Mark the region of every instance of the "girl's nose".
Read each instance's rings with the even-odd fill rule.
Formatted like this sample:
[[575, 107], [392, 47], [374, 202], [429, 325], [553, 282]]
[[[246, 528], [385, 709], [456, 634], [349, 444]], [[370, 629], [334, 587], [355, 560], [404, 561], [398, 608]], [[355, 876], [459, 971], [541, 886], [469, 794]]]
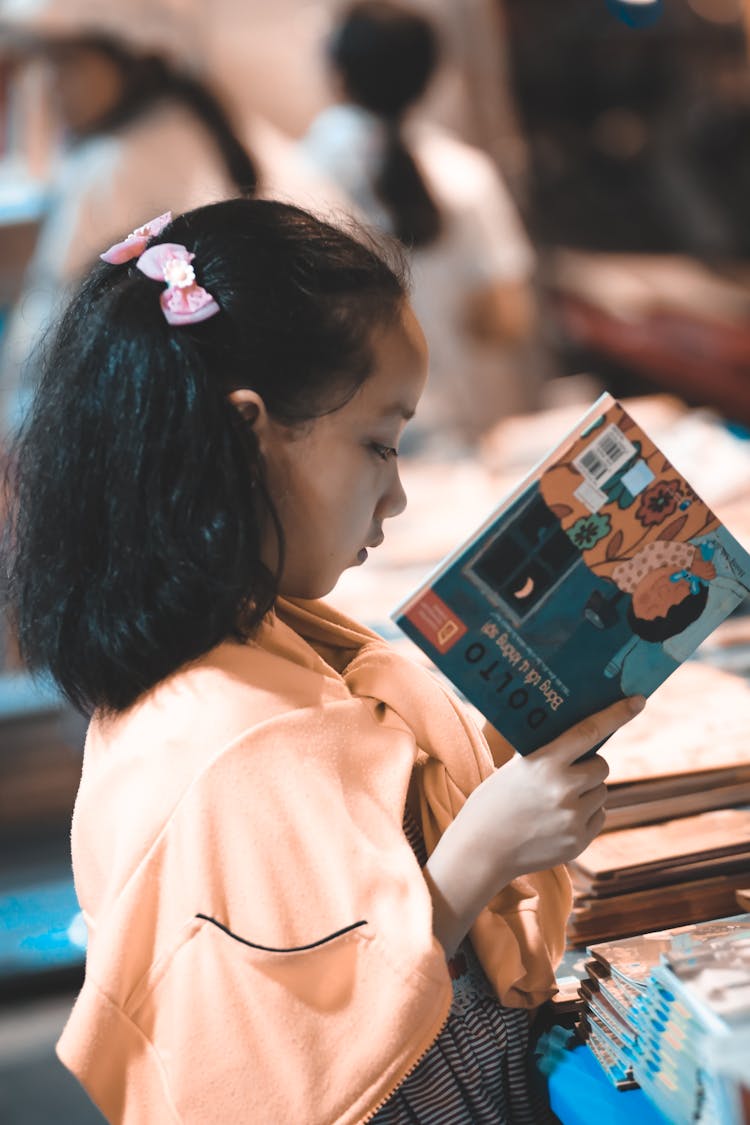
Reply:
[[383, 496], [378, 507], [378, 515], [381, 519], [390, 518], [400, 515], [405, 509], [407, 505], [407, 497], [401, 481], [399, 473], [396, 466], [391, 483], [387, 491]]

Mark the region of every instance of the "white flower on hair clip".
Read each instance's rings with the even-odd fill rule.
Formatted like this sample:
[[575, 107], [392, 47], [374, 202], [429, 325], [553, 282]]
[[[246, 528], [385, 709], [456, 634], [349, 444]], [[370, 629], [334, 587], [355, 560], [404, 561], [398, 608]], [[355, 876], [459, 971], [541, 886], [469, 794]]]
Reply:
[[220, 311], [219, 307], [214, 298], [196, 282], [194, 269], [191, 264], [196, 256], [180, 244], [164, 243], [150, 247], [143, 252], [136, 263], [136, 267], [150, 279], [166, 282], [167, 288], [160, 296], [160, 305], [168, 323], [174, 325], [194, 324], [206, 320]]

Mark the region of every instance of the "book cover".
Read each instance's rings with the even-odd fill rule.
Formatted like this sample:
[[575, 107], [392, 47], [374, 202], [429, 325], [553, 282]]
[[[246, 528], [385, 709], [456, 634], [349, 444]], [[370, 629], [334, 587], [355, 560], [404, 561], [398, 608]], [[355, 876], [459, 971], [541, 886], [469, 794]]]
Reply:
[[584, 986], [602, 993], [612, 1008], [619, 1014], [620, 1018], [626, 1025], [631, 1026], [630, 1011], [639, 994], [638, 989], [624, 980], [614, 977], [603, 963], [593, 958], [584, 965], [588, 975], [581, 983], [581, 990], [584, 995]]
[[643, 988], [650, 973], [659, 963], [663, 954], [668, 953], [673, 946], [673, 940], [686, 934], [690, 936], [691, 948], [703, 945], [712, 945], [737, 935], [746, 935], [750, 922], [750, 914], [736, 914], [731, 916], [663, 930], [635, 935], [631, 937], [590, 945], [587, 950], [588, 955], [600, 963], [606, 971], [621, 979], [628, 987], [638, 990]]
[[742, 601], [750, 589], [750, 556], [619, 403], [605, 393], [574, 428], [460, 547], [445, 559], [391, 617], [520, 754], [532, 752], [587, 715], [627, 695], [652, 693]]
[[609, 1037], [615, 1047], [621, 1049], [626, 1046], [632, 1045], [635, 1035], [634, 1030], [630, 1024], [610, 1002], [605, 991], [593, 987], [585, 981], [581, 985], [581, 993], [586, 1002], [584, 1017], [597, 1026], [601, 1032]]
[[675, 936], [662, 959], [674, 977], [680, 981], [691, 998], [705, 1023], [710, 1023], [707, 1013], [712, 1013], [729, 1024], [743, 1023], [750, 1028], [750, 918], [747, 925], [702, 941], [696, 941], [689, 931]]
[[633, 1077], [632, 1065], [628, 1059], [612, 1045], [611, 1041], [599, 1033], [598, 1029], [586, 1028], [586, 1042], [604, 1071], [618, 1090], [626, 1090], [638, 1088], [638, 1084]]

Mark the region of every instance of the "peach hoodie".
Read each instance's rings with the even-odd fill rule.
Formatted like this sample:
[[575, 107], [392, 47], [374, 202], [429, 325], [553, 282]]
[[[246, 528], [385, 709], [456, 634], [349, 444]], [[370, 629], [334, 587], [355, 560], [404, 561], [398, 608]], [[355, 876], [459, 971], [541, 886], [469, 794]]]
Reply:
[[[401, 827], [407, 790], [421, 813], [428, 852], [473, 788], [494, 769], [485, 740], [433, 674], [392, 651], [380, 638], [321, 603], [280, 601], [252, 644], [225, 643], [155, 687], [123, 715], [91, 723], [71, 832], [77, 894], [89, 929], [86, 978], [56, 1050], [109, 1120], [129, 1125], [232, 1122], [266, 1125], [347, 1125], [368, 1120], [434, 1041], [447, 1018], [453, 993], [442, 949], [432, 935], [430, 894]], [[553, 968], [561, 955], [571, 894], [566, 873], [559, 868], [514, 881], [483, 912], [470, 932], [476, 951], [502, 1002], [532, 1008], [554, 992]]]

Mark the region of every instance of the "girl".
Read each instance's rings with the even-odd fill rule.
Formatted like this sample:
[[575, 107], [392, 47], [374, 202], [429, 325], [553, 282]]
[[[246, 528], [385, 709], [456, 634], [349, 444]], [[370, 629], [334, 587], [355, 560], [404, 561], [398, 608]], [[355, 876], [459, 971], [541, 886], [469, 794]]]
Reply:
[[[23, 377], [34, 343], [59, 312], [61, 297], [77, 283], [106, 244], [171, 204], [181, 210], [240, 193], [255, 194], [259, 176], [258, 162], [244, 147], [219, 100], [203, 82], [178, 61], [176, 45], [186, 48], [179, 18], [168, 18], [161, 5], [137, 13], [112, 5], [93, 6], [78, 0], [44, 0], [12, 6], [0, 33], [3, 46], [15, 47], [18, 66], [36, 65], [46, 77], [50, 104], [44, 107], [59, 137], [41, 232], [3, 344], [0, 366], [2, 420], [10, 427], [23, 413], [27, 396]], [[28, 369], [31, 383], [37, 371]]]
[[604, 760], [575, 761], [627, 719], [642, 701], [621, 701], [525, 760], [494, 736], [495, 752], [436, 679], [321, 602], [346, 567], [363, 564], [406, 503], [398, 472], [398, 443], [426, 382], [425, 344], [399, 274], [371, 247], [287, 204], [242, 199], [158, 219], [106, 253], [62, 321], [18, 451], [10, 582], [22, 650], [31, 667], [50, 669], [69, 699], [92, 714], [71, 837], [76, 888], [89, 932], [86, 979], [57, 1050], [110, 1121], [129, 1125], [184, 1123], [537, 1122], [524, 1070], [529, 1011], [552, 994], [570, 900], [567, 875], [557, 864], [578, 854], [603, 824]]
[[533, 406], [538, 392], [533, 373], [540, 365], [525, 363], [520, 346], [528, 343], [533, 327], [533, 301], [530, 282], [535, 257], [510, 196], [489, 156], [436, 126], [414, 121], [415, 110], [433, 78], [439, 59], [439, 44], [431, 22], [421, 13], [387, 0], [359, 0], [341, 13], [329, 44], [328, 63], [337, 103], [320, 113], [300, 145], [310, 164], [339, 185], [366, 220], [399, 238], [410, 251], [414, 281], [414, 305], [430, 346], [431, 380], [411, 439], [445, 458], [447, 451], [473, 451], [478, 436], [501, 417]]
[[[234, 195], [277, 195], [303, 203], [318, 195], [336, 201], [303, 166], [291, 142], [255, 113], [235, 123], [222, 101], [194, 67], [201, 32], [184, 8], [152, 0], [139, 4], [93, 4], [85, 0], [20, 0], [0, 17], [0, 44], [16, 45], [19, 64], [36, 63], [47, 74], [51, 99], [49, 109], [63, 140], [55, 167], [48, 208], [23, 291], [8, 327], [0, 364], [0, 421], [21, 417], [27, 398], [21, 377], [33, 344], [61, 307], [60, 302], [108, 243], [170, 206], [181, 211]], [[26, 381], [34, 381], [33, 361]]]

